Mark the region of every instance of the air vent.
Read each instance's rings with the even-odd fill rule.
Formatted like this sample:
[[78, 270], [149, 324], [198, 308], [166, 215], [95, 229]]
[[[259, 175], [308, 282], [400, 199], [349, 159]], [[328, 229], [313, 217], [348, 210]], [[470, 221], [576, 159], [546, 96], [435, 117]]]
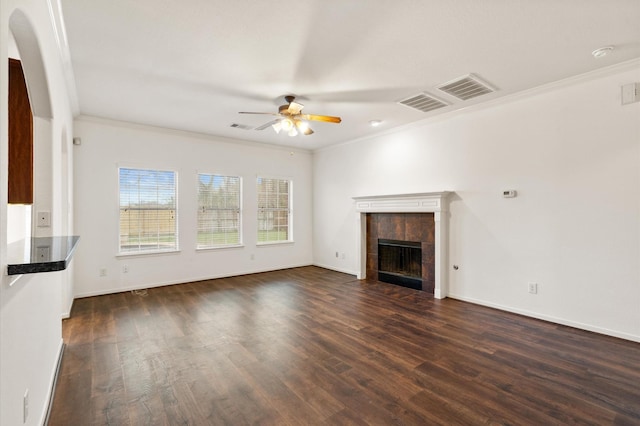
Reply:
[[461, 100], [466, 100], [490, 93], [494, 92], [496, 89], [473, 74], [454, 80], [438, 87], [438, 89]]
[[399, 103], [409, 107], [423, 112], [427, 112], [444, 107], [448, 106], [449, 104], [433, 96], [426, 93], [420, 93], [420, 94], [410, 97], [399, 102]]
[[235, 123], [234, 123], [230, 125], [230, 127], [235, 128], [236, 128], [244, 130], [251, 130], [253, 127], [247, 125]]

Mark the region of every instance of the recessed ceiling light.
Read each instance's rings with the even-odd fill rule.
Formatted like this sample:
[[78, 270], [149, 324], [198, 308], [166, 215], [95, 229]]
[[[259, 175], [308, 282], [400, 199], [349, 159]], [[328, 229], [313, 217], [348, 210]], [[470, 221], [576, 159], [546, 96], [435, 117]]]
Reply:
[[596, 58], [600, 58], [605, 56], [612, 52], [615, 48], [612, 46], [606, 46], [597, 49], [592, 52], [592, 55]]
[[382, 124], [382, 120], [370, 120], [369, 123], [372, 127], [377, 127], [381, 125]]

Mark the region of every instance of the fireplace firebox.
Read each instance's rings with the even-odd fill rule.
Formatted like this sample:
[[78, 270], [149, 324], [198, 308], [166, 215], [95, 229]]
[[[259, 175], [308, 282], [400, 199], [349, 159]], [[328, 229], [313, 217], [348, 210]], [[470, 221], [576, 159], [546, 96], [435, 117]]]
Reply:
[[378, 280], [414, 289], [422, 290], [422, 246], [421, 242], [404, 241], [385, 239], [378, 239]]

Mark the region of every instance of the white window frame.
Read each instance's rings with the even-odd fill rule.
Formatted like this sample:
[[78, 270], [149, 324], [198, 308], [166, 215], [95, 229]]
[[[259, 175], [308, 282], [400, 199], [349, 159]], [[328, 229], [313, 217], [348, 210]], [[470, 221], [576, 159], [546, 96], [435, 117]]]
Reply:
[[[288, 177], [283, 177], [263, 175], [258, 175], [256, 179], [257, 213], [257, 226], [256, 245], [261, 246], [279, 244], [286, 244], [294, 242], [293, 229], [293, 180]], [[261, 179], [284, 181], [288, 182], [288, 208], [274, 208], [262, 207], [260, 204], [260, 200], [259, 183]], [[268, 211], [277, 212], [287, 212], [287, 240], [273, 240], [259, 241], [261, 229], [264, 227], [264, 223], [260, 224], [266, 219], [262, 219], [263, 213], [268, 212]]]
[[[219, 248], [239, 247], [243, 246], [242, 213], [242, 203], [243, 181], [241, 176], [228, 174], [197, 172], [197, 210], [196, 225], [196, 250], [221, 249]], [[201, 204], [200, 187], [200, 182], [201, 176], [211, 177], [215, 179], [217, 177], [238, 179], [238, 193], [237, 208], [214, 208], [209, 210], [231, 212], [235, 211], [236, 215], [237, 225], [238, 241], [233, 243], [211, 244], [200, 244], [200, 238], [199, 234], [200, 230], [200, 213], [208, 207]]]
[[[167, 253], [174, 253], [179, 251], [179, 227], [178, 204], [178, 172], [167, 168], [158, 168], [120, 165], [118, 168], [118, 243], [118, 256], [132, 256], [147, 255]], [[174, 230], [173, 228], [174, 244], [170, 245], [165, 248], [161, 248], [161, 239], [159, 231], [156, 236], [155, 247], [146, 249], [142, 248], [138, 240], [138, 249], [123, 250], [122, 231], [122, 211], [124, 206], [122, 202], [121, 174], [123, 169], [139, 171], [166, 173], [171, 173], [173, 176], [173, 194], [174, 202], [173, 209], [164, 209], [158, 208], [155, 210], [168, 210], [173, 212]], [[141, 238], [139, 233], [138, 238]]]

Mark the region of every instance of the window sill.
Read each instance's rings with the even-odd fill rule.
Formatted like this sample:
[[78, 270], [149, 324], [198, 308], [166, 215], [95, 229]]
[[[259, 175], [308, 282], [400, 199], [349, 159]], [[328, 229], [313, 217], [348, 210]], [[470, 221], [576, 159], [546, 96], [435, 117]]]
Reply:
[[266, 242], [256, 243], [256, 247], [261, 247], [279, 245], [292, 245], [296, 242], [292, 241], [275, 241], [273, 242]]
[[198, 247], [196, 248], [196, 252], [202, 252], [213, 251], [229, 249], [236, 249], [245, 247], [244, 244], [238, 244], [234, 245], [215, 246], [207, 247]]
[[152, 250], [154, 251], [134, 252], [125, 252], [116, 254], [115, 258], [134, 257], [141, 257], [161, 255], [171, 255], [178, 254], [182, 251], [178, 250]]

